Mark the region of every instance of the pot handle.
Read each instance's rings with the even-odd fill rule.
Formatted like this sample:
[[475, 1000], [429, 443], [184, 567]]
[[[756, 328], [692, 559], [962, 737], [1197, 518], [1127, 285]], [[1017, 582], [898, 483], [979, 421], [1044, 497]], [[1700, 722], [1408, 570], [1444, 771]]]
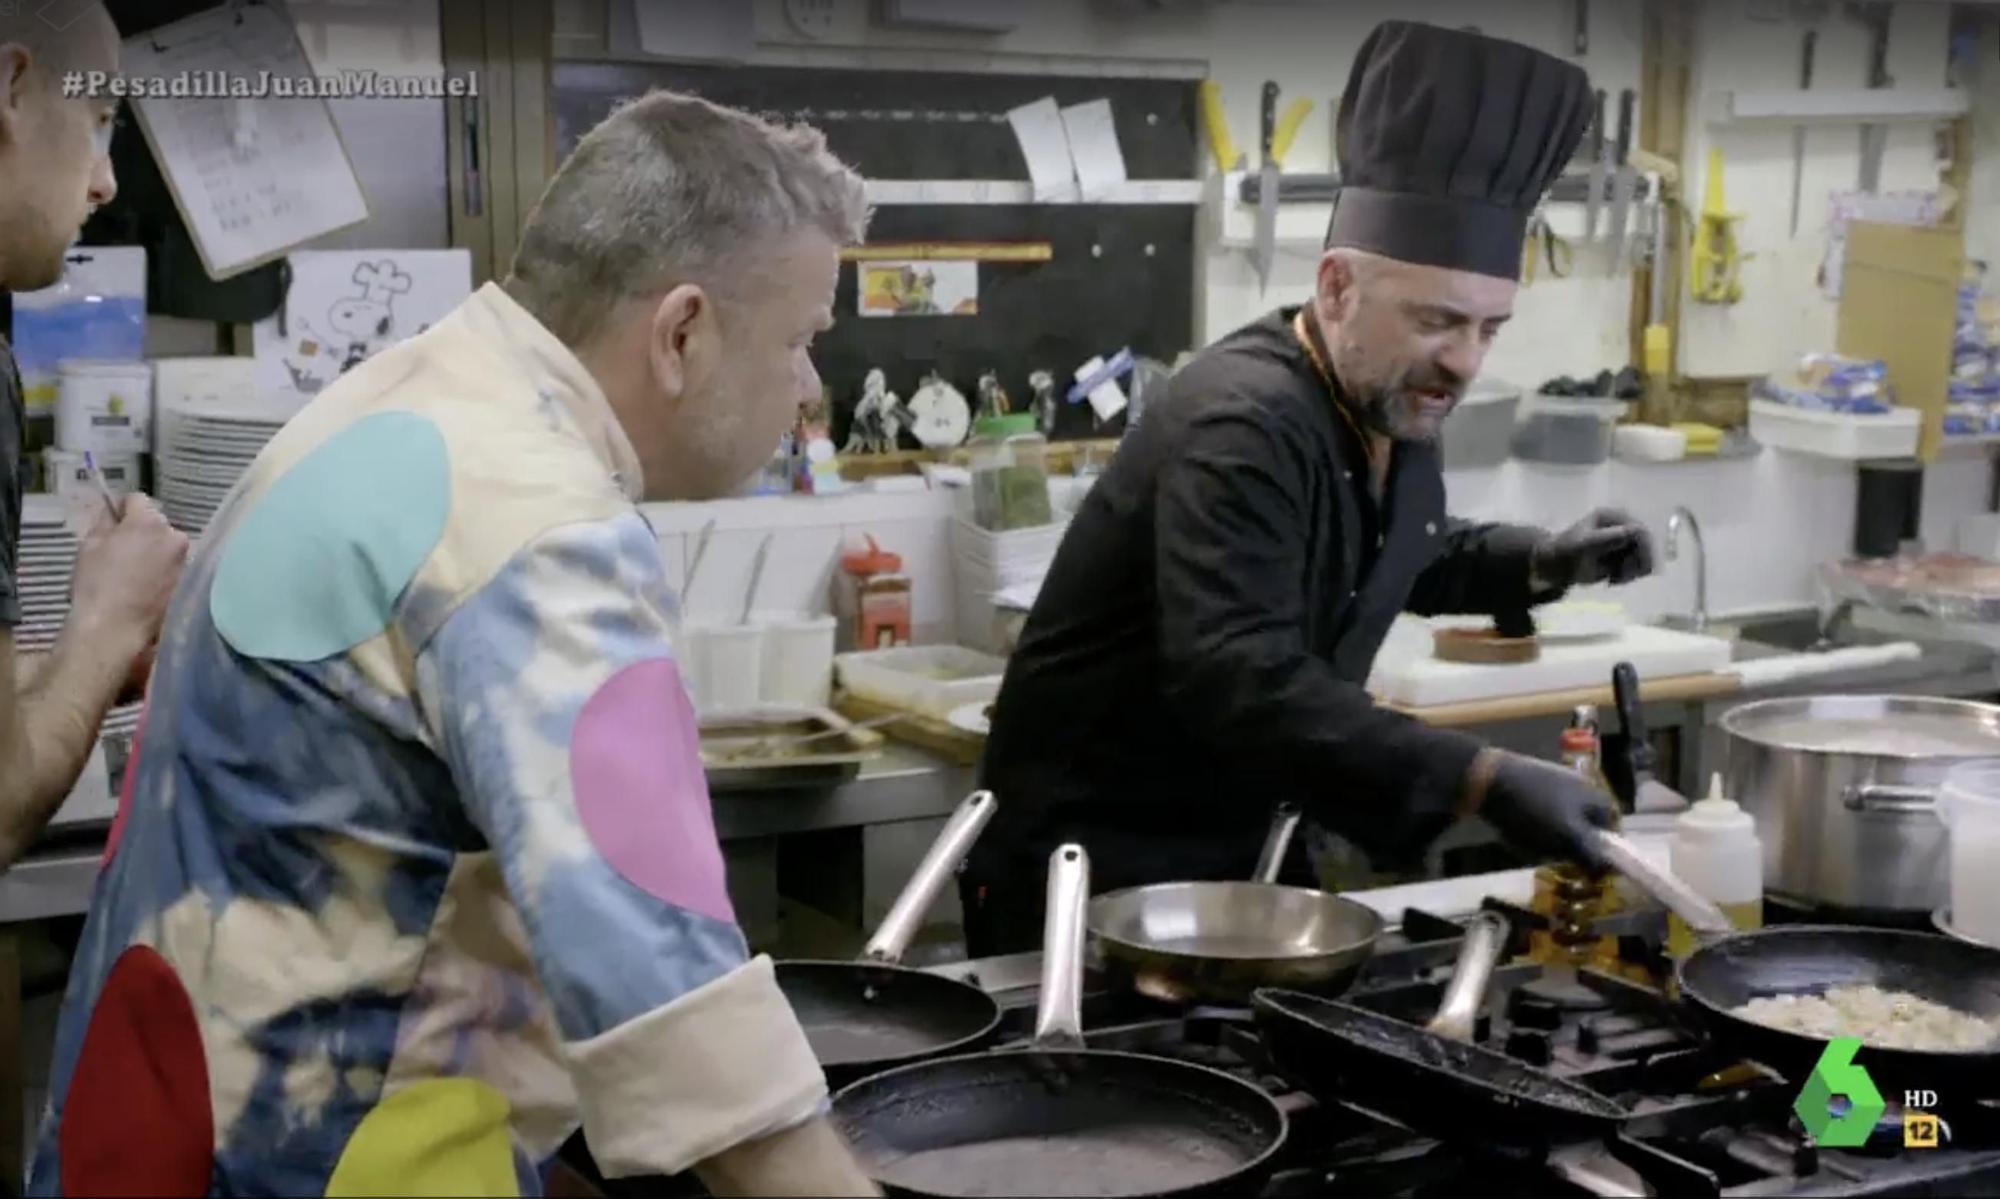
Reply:
[[1470, 1043], [1492, 974], [1510, 934], [1510, 926], [1504, 917], [1489, 911], [1482, 911], [1474, 916], [1464, 935], [1457, 960], [1436, 1014], [1425, 1026], [1426, 1031], [1451, 1040]]
[[941, 831], [862, 953], [865, 961], [899, 963], [926, 914], [998, 808], [993, 792], [981, 789], [963, 800]]
[[1082, 988], [1084, 979], [1085, 915], [1090, 873], [1089, 857], [1081, 845], [1072, 843], [1059, 846], [1051, 856], [1047, 887], [1043, 955], [1034, 1045], [1046, 1049], [1081, 1049], [1084, 1045], [1081, 1027]]
[[1847, 786], [1843, 792], [1843, 805], [1851, 811], [1908, 814], [1935, 812], [1937, 793], [1934, 788], [1871, 783], [1860, 783]]
[[1302, 816], [1302, 810], [1297, 805], [1285, 804], [1277, 808], [1252, 877], [1253, 882], [1265, 884], [1275, 883]]

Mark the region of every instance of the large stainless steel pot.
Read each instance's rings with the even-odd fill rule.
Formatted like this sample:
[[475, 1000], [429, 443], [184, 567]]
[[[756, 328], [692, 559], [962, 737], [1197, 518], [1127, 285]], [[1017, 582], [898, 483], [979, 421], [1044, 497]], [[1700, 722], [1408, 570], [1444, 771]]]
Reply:
[[1947, 832], [1935, 808], [1935, 791], [1950, 767], [1972, 760], [2000, 759], [2000, 707], [1975, 702], [1905, 696], [1819, 696], [1758, 701], [1732, 708], [1720, 721], [1728, 739], [1728, 792], [1754, 817], [1763, 846], [1766, 890], [1792, 899], [1853, 910], [1900, 914], [1926, 913], [1947, 902], [1949, 893]]

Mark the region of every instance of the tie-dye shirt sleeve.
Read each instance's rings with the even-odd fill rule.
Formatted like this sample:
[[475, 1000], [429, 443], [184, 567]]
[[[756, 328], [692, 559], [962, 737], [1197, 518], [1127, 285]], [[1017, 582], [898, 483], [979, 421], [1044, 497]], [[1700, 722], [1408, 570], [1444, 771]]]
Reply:
[[672, 600], [651, 531], [635, 512], [608, 520], [564, 526], [540, 536], [453, 611], [417, 654], [418, 699], [474, 825], [490, 843], [526, 928], [535, 965], [556, 1012], [594, 1156], [608, 1173], [672, 1173], [735, 1144], [774, 1132], [813, 1114], [825, 1099], [825, 1081], [764, 957], [750, 960], [729, 903], [691, 707], [670, 650]]

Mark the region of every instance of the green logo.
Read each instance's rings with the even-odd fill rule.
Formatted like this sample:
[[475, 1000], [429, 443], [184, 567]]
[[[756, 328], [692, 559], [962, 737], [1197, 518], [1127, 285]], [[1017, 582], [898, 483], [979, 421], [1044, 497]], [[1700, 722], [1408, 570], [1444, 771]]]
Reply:
[[[1862, 1042], [1857, 1038], [1838, 1038], [1829, 1042], [1794, 1105], [1794, 1110], [1819, 1147], [1852, 1148], [1863, 1146], [1887, 1106], [1866, 1070], [1852, 1061]], [[1845, 1097], [1844, 1109], [1835, 1108], [1839, 1097]]]

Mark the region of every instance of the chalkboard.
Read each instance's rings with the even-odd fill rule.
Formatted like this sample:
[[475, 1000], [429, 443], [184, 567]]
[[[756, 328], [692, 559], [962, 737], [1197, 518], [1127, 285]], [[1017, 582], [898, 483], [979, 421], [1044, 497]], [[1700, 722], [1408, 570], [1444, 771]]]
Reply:
[[[928, 372], [937, 372], [974, 401], [977, 377], [994, 370], [1019, 409], [1029, 400], [1029, 373], [1048, 369], [1065, 389], [1085, 360], [1124, 349], [1170, 362], [1193, 340], [1196, 210], [1190, 205], [896, 205], [875, 210], [870, 243], [910, 241], [1047, 241], [1054, 248], [1051, 262], [980, 264], [979, 315], [864, 319], [856, 313], [857, 270], [844, 266], [836, 299], [837, 327], [816, 343], [814, 358], [835, 403], [835, 437], [840, 439], [868, 369], [883, 368], [892, 389], [908, 398]], [[557, 63], [553, 71], [552, 96], [558, 155], [564, 155], [620, 102], [659, 87], [770, 115], [808, 121], [823, 130], [833, 151], [871, 179], [1028, 179], [1026, 165], [1004, 115], [1009, 109], [1047, 96], [1062, 104], [1109, 99], [1128, 173], [1134, 179], [1187, 179], [1196, 175], [1196, 89], [1194, 81], [812, 68], [743, 68], [687, 64]], [[1058, 439], [1116, 432], [1119, 422], [1098, 431], [1086, 404], [1065, 407], [1055, 433]]]

